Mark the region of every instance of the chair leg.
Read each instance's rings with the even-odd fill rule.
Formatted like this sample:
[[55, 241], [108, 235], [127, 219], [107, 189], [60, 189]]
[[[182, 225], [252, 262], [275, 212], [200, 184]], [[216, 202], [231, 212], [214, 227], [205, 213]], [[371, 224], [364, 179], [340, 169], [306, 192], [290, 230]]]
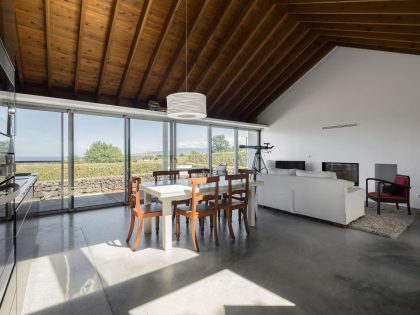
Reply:
[[188, 228], [189, 223], [189, 219], [190, 218], [186, 217], [186, 224]]
[[213, 230], [215, 241], [216, 246], [219, 246], [218, 233], [216, 221], [217, 219], [215, 214], [212, 218], [213, 218], [213, 222], [215, 222], [214, 227], [214, 232]]
[[246, 208], [238, 211], [241, 212], [241, 211], [243, 212], [243, 216], [245, 227], [246, 232], [248, 235], [250, 231], [249, 230], [249, 226], [247, 216], [247, 210]]
[[227, 217], [228, 223], [229, 233], [233, 241], [234, 239], [235, 241], [235, 237], [232, 226], [232, 211], [230, 210], [228, 211], [224, 211], [229, 213], [227, 213]]
[[214, 221], [213, 222], [214, 216], [210, 216], [210, 229], [212, 230], [213, 229]]
[[396, 206], [396, 207], [399, 211], [399, 203], [397, 201]]
[[238, 211], [238, 224], [241, 225], [241, 220], [242, 222], [241, 217], [241, 211]]
[[156, 218], [155, 216], [155, 223], [156, 227], [155, 225], [156, 234], [159, 234], [159, 220], [160, 222], [159, 217], [158, 215]]
[[192, 219], [191, 222], [191, 231], [192, 239], [195, 251], [198, 252], [199, 252], [199, 248], [197, 240], [196, 231], [196, 219]]
[[380, 202], [378, 199], [377, 204], [377, 214], [380, 215]]
[[220, 220], [220, 209], [217, 210], [218, 214], [219, 215], [217, 215]]
[[408, 200], [407, 206], [408, 214], [411, 215], [411, 210], [410, 203]]
[[131, 219], [130, 226], [126, 240], [126, 242], [130, 242], [129, 241], [131, 238], [134, 227], [135, 221], [135, 217], [132, 213], [131, 215]]
[[180, 238], [180, 216], [177, 212], [176, 215], [176, 238], [178, 242]]
[[176, 206], [177, 205], [173, 205], [172, 220], [173, 222], [175, 220]]
[[142, 231], [143, 215], [139, 215], [138, 218], [138, 227], [136, 237], [134, 244], [132, 248], [132, 251], [136, 251], [138, 244], [140, 240]]
[[200, 220], [199, 218], [200, 226], [200, 230], [202, 235], [204, 234], [204, 230], [205, 218], [201, 218]]

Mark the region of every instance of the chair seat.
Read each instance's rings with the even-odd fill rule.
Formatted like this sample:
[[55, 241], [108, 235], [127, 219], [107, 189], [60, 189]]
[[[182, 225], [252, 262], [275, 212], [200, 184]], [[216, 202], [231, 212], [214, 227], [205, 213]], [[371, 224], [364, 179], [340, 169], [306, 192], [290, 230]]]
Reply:
[[[202, 212], [213, 211], [214, 209], [215, 208], [211, 205], [210, 204], [208, 205], [205, 203], [198, 203], [196, 206], [196, 210], [198, 213]], [[191, 213], [192, 211], [192, 206], [190, 205], [181, 205], [176, 207], [177, 211], [181, 213]]]
[[[227, 199], [223, 199], [219, 201], [218, 206], [221, 209], [225, 209], [229, 207], [229, 200]], [[244, 204], [243, 201], [236, 200], [232, 199], [232, 202], [230, 206], [234, 209], [236, 209], [243, 205]], [[215, 205], [213, 204], [215, 203], [211, 202], [212, 205]]]
[[154, 203], [146, 205], [142, 204], [141, 203], [141, 208], [144, 213], [147, 214], [157, 214], [161, 215], [162, 213], [162, 205], [159, 203]]
[[376, 192], [369, 192], [368, 194], [370, 198], [371, 198], [375, 200], [390, 200], [394, 201], [395, 200], [401, 201], [405, 201], [408, 199], [404, 196], [398, 195], [393, 195], [385, 193], [379, 193], [379, 194]]

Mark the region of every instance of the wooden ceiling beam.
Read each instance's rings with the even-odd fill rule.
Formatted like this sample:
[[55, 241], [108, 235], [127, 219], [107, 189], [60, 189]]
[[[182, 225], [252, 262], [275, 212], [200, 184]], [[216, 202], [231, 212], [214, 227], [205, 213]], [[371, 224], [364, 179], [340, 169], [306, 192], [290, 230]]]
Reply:
[[288, 37], [284, 39], [281, 45], [279, 45], [270, 57], [258, 70], [251, 72], [245, 84], [244, 83], [239, 91], [239, 89], [235, 91], [235, 98], [229, 98], [229, 102], [224, 103], [230, 105], [223, 111], [223, 115], [229, 115], [235, 111], [238, 112], [242, 111], [241, 105], [243, 106], [259, 89], [264, 89], [267, 83], [266, 83], [278, 70], [287, 58], [292, 53], [297, 53], [297, 49], [302, 46], [302, 42], [315, 40], [314, 36], [308, 29], [303, 28], [299, 25], [294, 31], [290, 33]]
[[[262, 43], [259, 42], [262, 39], [256, 38], [260, 29], [269, 21], [273, 12], [278, 13], [278, 7], [272, 4], [269, 10], [265, 13], [263, 18], [259, 19], [257, 25], [255, 26], [247, 37], [247, 38], [235, 52], [232, 57], [229, 57], [227, 64], [222, 67], [222, 72], [214, 78], [208, 82], [206, 82], [206, 85], [212, 87], [211, 92], [207, 96], [208, 102], [208, 106], [207, 111], [210, 112], [214, 108], [215, 102], [208, 100], [212, 100], [212, 95], [216, 94], [217, 88], [222, 81], [225, 77], [225, 74], [229, 75], [234, 74], [239, 72], [231, 68], [234, 63], [248, 45], [258, 42], [259, 47], [260, 47], [268, 40], [269, 36], [266, 35]], [[282, 24], [286, 16], [284, 10], [281, 14], [282, 17], [279, 24]], [[249, 60], [250, 56], [243, 57], [244, 60]], [[254, 55], [258, 50], [253, 50]], [[217, 95], [221, 96], [219, 92]], [[275, 27], [270, 30], [276, 29]], [[241, 68], [245, 66], [243, 64]], [[228, 81], [232, 83], [232, 80]], [[271, 35], [271, 31], [269, 34]]]
[[145, 83], [148, 78], [151, 71], [156, 62], [161, 49], [162, 45], [165, 41], [170, 31], [170, 27], [173, 23], [175, 18], [175, 13], [180, 7], [182, 3], [182, 0], [171, 1], [173, 2], [168, 12], [169, 19], [167, 17], [163, 26], [157, 43], [156, 44], [151, 57], [149, 60], [146, 70], [144, 73], [136, 95], [135, 102], [139, 102]]
[[321, 45], [317, 48], [308, 50], [309, 54], [308, 56], [304, 56], [298, 61], [296, 63], [291, 70], [288, 75], [285, 76], [278, 88], [274, 91], [263, 101], [256, 106], [249, 114], [241, 117], [246, 119], [248, 121], [255, 120], [258, 116], [261, 113], [286, 91], [295, 83], [331, 52], [334, 47], [334, 45], [326, 41], [323, 41], [320, 37]]
[[79, 19], [78, 44], [76, 58], [75, 76], [74, 85], [74, 92], [76, 96], [78, 93], [78, 89], [80, 70], [80, 62], [82, 50], [82, 42], [85, 24], [87, 0], [82, 0]]
[[385, 14], [398, 15], [400, 14], [405, 15], [420, 14], [420, 3], [419, 1], [381, 2], [365, 2], [353, 3], [332, 3], [324, 4], [320, 3], [309, 5], [310, 4], [292, 5], [287, 5], [281, 6], [286, 8], [290, 14]]
[[260, 83], [252, 88], [252, 91], [248, 97], [242, 99], [237, 103], [238, 109], [236, 112], [238, 116], [246, 115], [246, 113], [254, 103], [258, 102], [273, 90], [274, 90], [278, 83], [283, 77], [285, 69], [290, 69], [291, 65], [295, 64], [297, 60], [303, 56], [311, 48], [317, 47], [320, 45], [319, 34], [310, 32], [289, 51], [285, 57], [280, 60], [271, 71], [267, 72], [263, 79]]
[[312, 23], [306, 23], [307, 27], [316, 30], [324, 30], [349, 31], [372, 32], [379, 33], [402, 34], [420, 34], [420, 26], [394, 25], [388, 25], [366, 24], [338, 23], [327, 23], [316, 22]]
[[[123, 74], [122, 79], [119, 86], [117, 98], [120, 99], [123, 92], [125, 88], [127, 81], [129, 72], [132, 66], [134, 59], [136, 53], [141, 39], [143, 34], [148, 14], [151, 8], [152, 4], [154, 0], [144, 0], [138, 23], [136, 29], [135, 36], [130, 48], [127, 61], [125, 65]], [[175, 2], [171, 7], [174, 7]]]
[[329, 35], [325, 32], [325, 37], [327, 37], [330, 41], [339, 42], [343, 43], [348, 42], [355, 40], [359, 42], [384, 47], [384, 48], [388, 47], [414, 50], [420, 50], [420, 43], [413, 42], [409, 42], [391, 41], [387, 39], [368, 38], [361, 36], [357, 36], [344, 34], [339, 36]]
[[197, 22], [201, 20], [203, 16], [206, 12], [206, 10], [211, 3], [211, 0], [205, 0], [204, 4], [200, 6], [199, 11], [193, 18], [193, 19], [188, 25], [188, 31], [187, 29], [188, 36], [184, 34], [180, 41], [180, 42], [176, 49], [170, 62], [165, 71], [155, 92], [155, 96], [159, 99], [161, 93], [163, 88], [166, 84], [167, 80], [172, 76], [174, 69], [175, 71], [175, 66], [179, 60], [181, 52], [186, 48], [186, 41], [190, 41], [189, 40], [197, 25]]
[[104, 76], [106, 72], [106, 69], [108, 62], [110, 51], [110, 41], [113, 35], [114, 29], [115, 31], [115, 26], [117, 19], [119, 5], [121, 1], [122, 0], [114, 0], [113, 6], [111, 11], [110, 22], [109, 21], [107, 32], [105, 44], [105, 48], [103, 61], [100, 68], [98, 85], [96, 95], [97, 95], [97, 99], [99, 99], [102, 93], [102, 89], [104, 80]]
[[293, 15], [300, 21], [306, 23], [306, 22], [311, 23], [315, 22], [324, 23], [340, 23], [361, 24], [384, 25], [399, 25], [416, 26], [420, 26], [420, 15], [398, 15], [360, 14], [295, 14]]
[[[234, 6], [235, 1], [224, 1], [225, 4], [220, 14], [212, 20], [212, 22], [209, 26], [202, 42], [203, 43], [200, 47], [198, 51], [193, 58], [189, 63], [188, 72], [186, 76], [186, 80], [190, 83], [190, 75], [192, 75], [196, 69], [198, 65], [198, 61], [201, 60], [204, 53], [215, 36], [216, 33], [222, 23], [226, 18], [228, 14]], [[180, 91], [181, 88], [186, 82], [180, 79], [174, 90], [175, 92]]]
[[[259, 76], [255, 74], [266, 64], [272, 64], [285, 53], [283, 46], [283, 44], [293, 41], [304, 36], [304, 32], [302, 28], [298, 29], [299, 23], [288, 15], [286, 15], [283, 21], [280, 20], [278, 25], [269, 35], [266, 39], [274, 35], [276, 38], [265, 47], [266, 41], [262, 42], [258, 49], [255, 52], [247, 61], [240, 71], [236, 72], [234, 77], [220, 94], [218, 98], [212, 102], [216, 108], [215, 113], [218, 114], [225, 110], [228, 115], [235, 110], [236, 106], [231, 106], [228, 108], [224, 108], [224, 106], [218, 106], [222, 100], [224, 104], [231, 104], [232, 100], [242, 94], [244, 90], [244, 87], [254, 78]], [[221, 97], [229, 91], [229, 92], [225, 99]], [[282, 47], [280, 53], [278, 47]], [[260, 50], [262, 55], [258, 56]]]
[[371, 3], [380, 2], [405, 2], [410, 0], [275, 0], [276, 3], [280, 5], [297, 5], [306, 4], [310, 5], [317, 4], [331, 4], [344, 3], [342, 4], [349, 3], [358, 3], [367, 2]]
[[382, 51], [397, 53], [400, 53], [416, 55], [420, 55], [420, 51], [415, 49], [406, 49], [398, 47], [399, 48], [395, 48], [391, 46], [385, 47], [372, 44], [366, 43], [365, 42], [361, 43], [356, 40], [350, 40], [352, 41], [342, 42], [337, 42], [331, 41], [331, 43], [337, 46], [343, 47], [354, 48], [371, 50]]
[[46, 60], [47, 72], [48, 90], [51, 91], [52, 83], [52, 67], [51, 46], [51, 13], [50, 0], [44, 0], [45, 14], [45, 25], [46, 47]]
[[336, 37], [355, 38], [381, 40], [393, 42], [398, 42], [415, 43], [420, 44], [420, 34], [412, 34], [408, 35], [404, 34], [400, 34], [378, 33], [370, 32], [348, 31], [324, 30], [314, 30], [323, 35]]
[[194, 82], [188, 83], [190, 86], [189, 91], [195, 91], [202, 81], [207, 75], [214, 64], [217, 58], [220, 57], [222, 51], [226, 48], [228, 44], [234, 36], [240, 29], [240, 27], [246, 19], [250, 16], [258, 1], [254, 1], [245, 1], [246, 4], [240, 14], [235, 20], [233, 24], [228, 29], [227, 33], [218, 45], [215, 51], [211, 55], [210, 59], [203, 68], [203, 71], [199, 75]]

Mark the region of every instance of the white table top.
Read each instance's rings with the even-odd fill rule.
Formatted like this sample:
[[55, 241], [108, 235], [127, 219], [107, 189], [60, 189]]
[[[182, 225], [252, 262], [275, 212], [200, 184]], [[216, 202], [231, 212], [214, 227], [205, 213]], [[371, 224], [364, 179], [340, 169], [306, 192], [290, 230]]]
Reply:
[[[169, 198], [174, 200], [183, 198], [187, 197], [191, 197], [191, 185], [188, 185], [188, 180], [187, 179], [183, 180], [177, 180], [176, 183], [172, 183], [169, 180], [159, 181], [157, 186], [154, 181], [144, 183], [140, 185], [140, 190], [145, 192], [160, 199], [164, 199]], [[209, 184], [197, 185], [197, 193], [206, 193], [211, 192], [214, 188], [214, 184]], [[223, 193], [227, 192], [228, 188], [228, 182], [224, 179], [220, 179], [219, 184], [219, 193]], [[249, 184], [250, 188], [258, 186], [263, 185], [263, 181], [250, 181]], [[233, 182], [233, 187], [243, 187], [245, 183], [239, 180]]]

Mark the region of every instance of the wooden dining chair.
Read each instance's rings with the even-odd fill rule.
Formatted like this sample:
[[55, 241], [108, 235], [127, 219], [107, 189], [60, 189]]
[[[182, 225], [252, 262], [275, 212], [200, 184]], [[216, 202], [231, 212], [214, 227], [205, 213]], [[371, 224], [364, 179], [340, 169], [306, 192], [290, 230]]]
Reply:
[[[168, 176], [170, 180], [174, 183], [178, 180], [180, 175], [180, 171], [178, 170], [171, 170], [167, 171], [154, 171], [152, 174], [155, 179], [155, 183], [157, 186], [159, 179], [160, 179], [165, 176]], [[172, 213], [172, 220], [176, 219], [175, 218], [175, 209], [177, 205], [187, 205], [190, 203], [190, 199], [186, 199], [188, 200], [178, 200], [172, 201], [173, 212]], [[188, 223], [188, 218], [186, 221], [187, 225]]]
[[[245, 174], [249, 177], [249, 181], [256, 181], [257, 175], [257, 171], [254, 169], [238, 169], [238, 174]], [[233, 199], [239, 200], [243, 200], [243, 196], [241, 195], [239, 196], [233, 196]], [[239, 211], [238, 214], [238, 223], [241, 224], [241, 216]]]
[[[135, 241], [132, 247], [132, 251], [136, 251], [139, 242], [141, 237], [143, 219], [148, 218], [155, 217], [155, 225], [156, 233], [159, 234], [159, 218], [162, 214], [162, 208], [161, 204], [157, 203], [153, 203], [148, 205], [141, 204], [140, 199], [140, 191], [139, 187], [142, 181], [140, 177], [131, 177], [129, 181], [128, 194], [129, 192], [129, 204], [131, 212], [131, 220], [129, 229], [126, 241], [129, 242], [131, 238], [133, 232], [136, 219], [137, 217], [137, 224], [138, 226]], [[133, 184], [135, 188], [133, 192]]]
[[219, 210], [224, 210], [227, 218], [229, 231], [230, 235], [234, 241], [235, 237], [232, 226], [232, 214], [234, 210], [238, 210], [238, 216], [243, 216], [245, 227], [247, 234], [249, 234], [249, 228], [247, 216], [248, 201], [249, 185], [249, 178], [248, 174], [239, 174], [237, 175], [226, 175], [225, 178], [228, 182], [228, 190], [227, 197], [222, 199], [222, 201], [218, 205]]
[[[219, 245], [217, 229], [217, 212], [218, 206], [219, 176], [214, 177], [190, 178], [187, 183], [192, 186], [192, 201], [190, 205], [186, 206], [176, 206], [176, 235], [177, 241], [179, 241], [180, 235], [180, 216], [184, 216], [190, 220], [191, 224], [191, 231], [192, 239], [195, 251], [199, 252], [199, 248], [197, 240], [196, 231], [197, 220], [203, 219], [210, 216], [211, 224], [212, 222], [210, 231], [214, 233], [214, 237], [216, 246]], [[197, 194], [197, 187], [204, 184], [214, 184], [214, 191], [207, 194]], [[214, 203], [209, 203], [208, 200], [214, 200]]]

